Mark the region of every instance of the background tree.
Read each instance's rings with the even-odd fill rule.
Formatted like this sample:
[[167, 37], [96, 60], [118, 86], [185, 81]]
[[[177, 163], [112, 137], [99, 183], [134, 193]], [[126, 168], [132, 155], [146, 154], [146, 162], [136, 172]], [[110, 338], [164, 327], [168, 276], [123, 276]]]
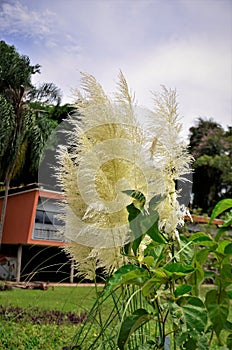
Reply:
[[0, 173], [0, 181], [4, 186], [5, 192], [1, 215], [0, 232], [0, 241], [1, 243], [2, 232], [6, 209], [8, 193], [11, 180], [20, 176], [25, 168], [25, 163], [29, 164], [28, 172], [37, 168], [43, 147], [54, 125], [51, 120], [46, 114], [44, 108], [37, 109], [31, 102], [38, 101], [42, 107], [50, 103], [55, 102], [59, 104], [61, 100], [61, 95], [60, 91], [54, 84], [50, 83], [43, 84], [37, 89], [32, 85], [31, 81], [32, 75], [40, 72], [40, 65], [31, 65], [29, 57], [19, 54], [16, 50], [14, 46], [9, 46], [4, 41], [0, 41], [0, 55], [1, 59], [0, 66], [0, 160], [1, 164]]
[[216, 203], [220, 200], [232, 196], [232, 128], [230, 127], [225, 131], [220, 124], [216, 123], [212, 119], [206, 120], [199, 118], [197, 122], [196, 126], [190, 128], [190, 141], [189, 145], [191, 154], [195, 157], [195, 161], [193, 165], [194, 170], [193, 179], [193, 208], [201, 208], [202, 212], [209, 214]]

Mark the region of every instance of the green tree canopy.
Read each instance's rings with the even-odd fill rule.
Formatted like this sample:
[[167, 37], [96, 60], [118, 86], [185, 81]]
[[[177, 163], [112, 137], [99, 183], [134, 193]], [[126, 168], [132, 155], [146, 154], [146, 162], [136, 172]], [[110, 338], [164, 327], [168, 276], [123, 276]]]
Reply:
[[217, 202], [221, 199], [229, 197], [232, 195], [232, 129], [230, 126], [227, 131], [223, 129], [221, 125], [210, 119], [206, 120], [199, 118], [197, 122], [196, 126], [190, 128], [190, 141], [189, 145], [191, 154], [195, 157], [195, 161], [193, 165], [194, 170], [193, 179], [193, 192], [194, 196], [193, 203], [193, 208], [201, 208], [204, 213], [209, 213]]
[[[31, 65], [29, 57], [18, 53], [14, 46], [7, 45], [4, 41], [0, 41], [0, 55], [1, 59], [0, 64], [0, 161], [1, 165], [0, 172], [0, 182], [5, 186], [5, 194], [1, 217], [0, 234], [0, 244], [7, 202], [8, 191], [11, 181], [15, 180], [17, 184], [24, 184], [31, 180], [37, 171], [41, 154], [45, 143], [52, 129], [57, 125], [57, 121], [54, 122], [49, 116], [49, 108], [45, 108], [55, 102], [59, 105], [61, 98], [60, 90], [52, 83], [46, 83], [37, 88], [31, 84], [32, 75], [40, 72], [40, 65]], [[37, 104], [30, 103], [33, 102], [37, 101]]]

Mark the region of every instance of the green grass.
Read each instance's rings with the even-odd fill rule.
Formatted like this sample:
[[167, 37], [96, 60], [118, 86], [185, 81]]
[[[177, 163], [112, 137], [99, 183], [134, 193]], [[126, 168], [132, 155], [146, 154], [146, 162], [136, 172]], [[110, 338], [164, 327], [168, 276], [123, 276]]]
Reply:
[[[84, 312], [89, 311], [96, 300], [95, 288], [90, 286], [85, 287], [81, 286], [69, 287], [58, 286], [52, 287], [45, 291], [40, 290], [16, 289], [4, 291], [0, 291], [0, 304], [5, 306], [10, 305], [16, 306], [24, 308], [36, 307], [49, 310], [57, 310], [65, 312], [72, 312], [80, 314]], [[0, 321], [0, 350], [8, 349], [13, 350], [60, 350], [64, 347], [72, 344], [72, 340], [74, 336], [82, 326], [81, 324], [73, 325], [58, 325], [30, 324], [25, 322], [21, 323], [9, 321]], [[104, 312], [107, 312], [112, 307], [112, 300], [108, 300], [104, 306]], [[93, 338], [97, 335], [93, 326], [88, 334], [88, 339]], [[216, 345], [216, 339], [212, 343], [211, 350], [218, 350], [223, 348]], [[205, 292], [212, 288], [212, 286], [207, 286], [202, 294], [203, 297]], [[228, 333], [223, 331], [222, 340]], [[103, 289], [99, 286], [99, 290]]]
[[42, 290], [16, 289], [0, 292], [0, 304], [5, 306], [8, 305], [12, 305], [21, 307], [25, 308], [30, 307], [37, 307], [43, 309], [53, 310], [57, 310], [67, 312], [69, 311], [81, 313], [89, 310], [95, 301], [96, 299], [95, 289], [93, 287], [89, 286], [84, 287], [80, 286], [66, 287], [59, 286], [55, 287], [50, 287], [49, 289], [44, 291]]
[[[55, 310], [66, 312], [71, 311], [79, 314], [90, 310], [96, 299], [95, 288], [93, 287], [83, 287], [79, 286], [71, 287], [66, 287], [58, 286], [56, 287], [51, 287], [45, 291], [40, 290], [16, 289], [4, 291], [0, 291], [0, 304], [5, 306], [10, 305], [21, 307], [26, 309], [32, 307], [37, 307], [42, 309]], [[8, 321], [0, 321], [0, 349], [3, 350], [61, 350], [62, 347], [71, 345], [72, 339], [82, 325], [81, 324], [73, 325], [50, 325], [22, 323]]]
[[0, 322], [0, 349], [3, 350], [7, 349], [8, 350], [61, 350], [65, 346], [69, 346], [73, 337], [77, 331], [77, 326], [73, 325], [69, 326], [48, 325], [34, 325], [25, 323], [23, 324], [12, 322]]

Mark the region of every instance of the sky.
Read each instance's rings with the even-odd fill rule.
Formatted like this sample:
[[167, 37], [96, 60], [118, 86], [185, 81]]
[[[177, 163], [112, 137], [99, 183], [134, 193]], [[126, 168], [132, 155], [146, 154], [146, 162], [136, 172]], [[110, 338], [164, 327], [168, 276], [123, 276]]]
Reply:
[[41, 74], [33, 77], [33, 83], [54, 82], [63, 92], [62, 104], [74, 102], [74, 89], [80, 88], [80, 72], [92, 73], [109, 95], [115, 90], [120, 69], [125, 76], [139, 106], [153, 108], [152, 93], [161, 91], [161, 84], [171, 89], [176, 89], [179, 103], [179, 113], [183, 127], [183, 135], [187, 138], [189, 128], [195, 124], [198, 118], [211, 118], [225, 128], [232, 123], [232, 0], [0, 0], [0, 39], [15, 47], [19, 53], [30, 57], [31, 64], [41, 64]]

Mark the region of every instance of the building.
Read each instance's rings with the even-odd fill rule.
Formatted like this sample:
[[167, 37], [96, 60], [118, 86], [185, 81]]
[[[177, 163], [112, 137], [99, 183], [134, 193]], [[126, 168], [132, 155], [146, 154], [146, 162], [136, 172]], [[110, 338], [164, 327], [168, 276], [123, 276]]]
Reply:
[[[0, 279], [10, 279], [18, 281], [22, 280], [27, 281], [32, 280], [55, 281], [69, 281], [73, 282], [73, 268], [71, 263], [62, 249], [65, 243], [61, 233], [61, 229], [63, 224], [57, 215], [61, 212], [60, 202], [62, 201], [62, 193], [43, 188], [37, 184], [34, 184], [23, 187], [9, 189], [5, 221], [4, 223], [0, 254]], [[0, 209], [2, 206], [4, 193], [0, 192]]]
[[[63, 249], [65, 242], [61, 232], [63, 224], [59, 217], [63, 208], [60, 205], [63, 199], [61, 192], [54, 191], [37, 184], [33, 184], [24, 187], [14, 188], [10, 189], [8, 197], [7, 207], [0, 250], [0, 279], [7, 280], [25, 281], [74, 282], [74, 272], [73, 265], [65, 253]], [[185, 217], [188, 232], [195, 232], [204, 230], [210, 218], [197, 216], [193, 216], [193, 222], [190, 221], [190, 217]], [[216, 227], [224, 222], [216, 219], [212, 221], [216, 226], [210, 229], [212, 234]], [[4, 192], [0, 192], [0, 210], [2, 208]]]

